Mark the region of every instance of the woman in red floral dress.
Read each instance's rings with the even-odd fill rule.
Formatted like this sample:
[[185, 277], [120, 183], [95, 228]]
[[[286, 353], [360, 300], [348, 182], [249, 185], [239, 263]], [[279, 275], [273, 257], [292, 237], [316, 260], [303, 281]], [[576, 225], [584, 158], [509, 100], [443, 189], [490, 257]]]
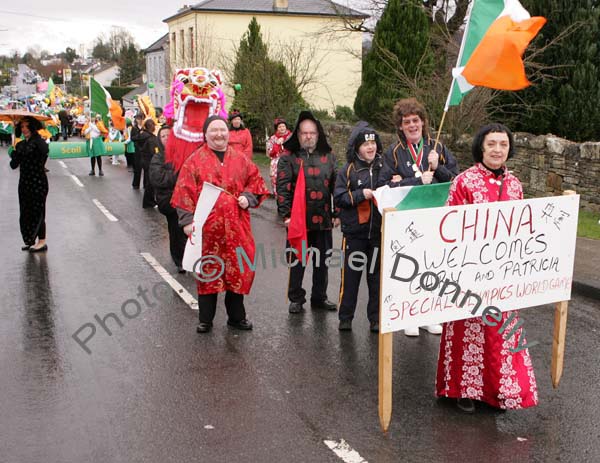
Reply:
[[285, 119], [277, 118], [274, 122], [275, 133], [267, 140], [267, 151], [268, 155], [271, 159], [270, 168], [270, 173], [271, 183], [273, 191], [273, 195], [276, 195], [277, 167], [279, 158], [284, 155], [288, 155], [290, 152], [283, 147], [283, 143], [291, 136], [291, 132], [288, 128]]
[[[506, 341], [496, 328], [486, 325], [480, 317], [445, 323], [442, 333], [437, 372], [436, 395], [456, 399], [460, 410], [471, 413], [475, 410], [475, 400], [484, 402], [499, 409], [518, 409], [534, 406], [538, 404], [537, 386], [530, 356], [527, 348], [514, 353], [509, 349], [518, 347], [523, 334], [522, 327], [518, 328], [516, 335]], [[501, 124], [490, 124], [480, 129], [473, 141], [472, 150], [475, 165], [456, 177], [450, 189], [447, 204], [451, 206], [511, 200], [523, 199], [522, 185], [519, 180], [506, 169], [506, 161], [514, 155], [514, 139], [509, 129]], [[519, 320], [518, 314], [511, 321], [505, 332], [510, 332]], [[515, 312], [503, 312], [500, 324], [504, 323]]]

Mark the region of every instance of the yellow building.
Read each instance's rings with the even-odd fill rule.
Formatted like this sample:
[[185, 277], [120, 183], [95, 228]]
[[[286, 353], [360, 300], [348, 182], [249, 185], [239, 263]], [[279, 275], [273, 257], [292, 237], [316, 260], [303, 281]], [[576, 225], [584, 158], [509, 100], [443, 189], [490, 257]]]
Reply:
[[[256, 17], [272, 58], [281, 60], [297, 82], [302, 82], [300, 90], [311, 106], [332, 112], [337, 104], [352, 107], [361, 79], [362, 33], [345, 31], [343, 22], [360, 22], [368, 17], [364, 14], [326, 0], [206, 0], [193, 6], [185, 6], [174, 15], [164, 20], [169, 28], [170, 54], [170, 69], [197, 66], [222, 69], [227, 75], [235, 63], [235, 51], [252, 18]], [[231, 82], [227, 82], [226, 91], [228, 99], [232, 99]]]

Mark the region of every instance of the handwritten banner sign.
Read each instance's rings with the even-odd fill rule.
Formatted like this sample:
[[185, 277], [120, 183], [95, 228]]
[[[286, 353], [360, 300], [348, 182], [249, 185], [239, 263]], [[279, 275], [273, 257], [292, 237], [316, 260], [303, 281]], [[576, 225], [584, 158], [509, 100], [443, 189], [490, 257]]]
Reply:
[[386, 212], [384, 216], [382, 248], [381, 315], [381, 333], [389, 333], [407, 328], [481, 316], [487, 307], [494, 307], [503, 312], [570, 299], [575, 251], [579, 201], [579, 195], [572, 195], [439, 208]]

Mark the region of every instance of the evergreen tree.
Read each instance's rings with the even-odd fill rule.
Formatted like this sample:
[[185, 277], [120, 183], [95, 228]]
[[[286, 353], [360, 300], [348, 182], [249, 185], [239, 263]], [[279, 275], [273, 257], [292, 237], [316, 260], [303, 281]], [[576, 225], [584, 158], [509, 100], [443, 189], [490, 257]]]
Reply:
[[102, 39], [98, 38], [96, 41], [92, 50], [92, 57], [99, 60], [104, 61], [109, 61], [111, 58], [111, 51], [108, 44], [104, 43]]
[[363, 61], [362, 80], [354, 105], [355, 113], [361, 118], [383, 127], [390, 127], [392, 109], [396, 99], [409, 96], [407, 81], [425, 81], [433, 70], [433, 55], [430, 45], [430, 20], [420, 0], [389, 0], [375, 29], [372, 48]]
[[129, 42], [128, 44], [121, 47], [117, 62], [120, 67], [119, 75], [120, 83], [123, 86], [133, 81], [142, 74], [144, 67], [144, 60], [142, 55], [133, 42]]
[[282, 63], [269, 58], [267, 45], [263, 42], [260, 26], [254, 17], [249, 24], [248, 29], [242, 38], [238, 49], [234, 68], [232, 85], [241, 84], [241, 89], [237, 92], [232, 104], [233, 108], [239, 109], [244, 115], [245, 124], [260, 138], [264, 137], [265, 127], [270, 133], [275, 116], [283, 116], [293, 120], [297, 115], [299, 110], [306, 107], [306, 103], [298, 91], [295, 83]]
[[533, 85], [522, 91], [514, 93], [507, 93], [495, 102], [495, 106], [513, 129], [539, 134], [552, 133], [576, 141], [596, 140], [600, 138], [600, 111], [596, 108], [600, 97], [600, 2], [589, 0], [523, 0], [522, 4], [533, 15], [545, 16], [548, 21], [534, 41], [533, 48], [546, 45], [570, 26], [579, 23], [577, 30], [562, 40], [546, 49], [535, 61], [546, 75], [537, 79], [532, 79]]

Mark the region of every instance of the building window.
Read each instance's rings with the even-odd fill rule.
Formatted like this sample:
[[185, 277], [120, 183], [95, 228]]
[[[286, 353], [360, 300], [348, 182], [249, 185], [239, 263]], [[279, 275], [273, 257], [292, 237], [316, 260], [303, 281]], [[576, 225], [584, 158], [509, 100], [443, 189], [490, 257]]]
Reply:
[[174, 32], [173, 31], [171, 40], [172, 44], [172, 61], [176, 67], [178, 65], [177, 60], [177, 54], [176, 33]]
[[185, 42], [184, 29], [180, 30], [180, 47], [181, 51], [180, 54], [182, 61], [183, 66], [187, 65], [186, 61], [185, 50]]
[[194, 31], [193, 27], [189, 27], [189, 39], [190, 61], [190, 65], [193, 66], [197, 65], [196, 61], [196, 57], [194, 47], [195, 46], [194, 41]]

